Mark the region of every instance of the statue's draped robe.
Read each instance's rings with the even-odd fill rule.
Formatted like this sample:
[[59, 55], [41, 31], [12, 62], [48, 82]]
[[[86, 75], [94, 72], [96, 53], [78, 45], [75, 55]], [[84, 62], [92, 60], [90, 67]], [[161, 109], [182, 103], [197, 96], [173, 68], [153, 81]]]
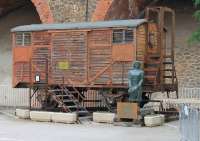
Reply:
[[141, 101], [142, 99], [142, 85], [144, 77], [144, 72], [140, 69], [133, 69], [131, 70], [130, 70], [128, 75], [129, 83], [129, 101]]

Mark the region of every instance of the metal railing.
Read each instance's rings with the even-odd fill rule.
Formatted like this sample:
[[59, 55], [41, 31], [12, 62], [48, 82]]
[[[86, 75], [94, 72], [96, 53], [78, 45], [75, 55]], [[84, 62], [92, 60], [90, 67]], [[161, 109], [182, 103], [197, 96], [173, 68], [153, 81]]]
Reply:
[[200, 127], [199, 121], [200, 123], [199, 114], [199, 109], [183, 104], [181, 105], [180, 106], [180, 112], [179, 117], [180, 125], [181, 141], [200, 141], [199, 135]]
[[[29, 103], [29, 89], [21, 88], [12, 88], [11, 86], [7, 85], [0, 85], [0, 106], [3, 107], [23, 107], [28, 108], [30, 104]], [[32, 103], [31, 103], [34, 107], [38, 107], [39, 105], [39, 104], [36, 97], [33, 97]]]
[[9, 107], [7, 106], [18, 107], [27, 107], [29, 104], [29, 100], [28, 100], [29, 98], [28, 91], [29, 93], [28, 89], [17, 89], [10, 87], [12, 86], [4, 85], [0, 85], [0, 106], [5, 106]]
[[[29, 107], [29, 89], [13, 88], [11, 86], [7, 85], [0, 85], [0, 106], [11, 107]], [[179, 88], [179, 93], [180, 99], [193, 99], [200, 100], [200, 88]], [[86, 100], [85, 98], [86, 102], [85, 101], [84, 106], [89, 107], [99, 106], [103, 106], [105, 104], [102, 102], [98, 102], [100, 103], [91, 102], [94, 100], [101, 101], [102, 99], [100, 95], [95, 91], [90, 91], [85, 94]], [[32, 99], [32, 106], [35, 107], [39, 107], [40, 105], [36, 97], [38, 95], [34, 95]]]
[[179, 88], [179, 98], [187, 98], [200, 99], [200, 88]]

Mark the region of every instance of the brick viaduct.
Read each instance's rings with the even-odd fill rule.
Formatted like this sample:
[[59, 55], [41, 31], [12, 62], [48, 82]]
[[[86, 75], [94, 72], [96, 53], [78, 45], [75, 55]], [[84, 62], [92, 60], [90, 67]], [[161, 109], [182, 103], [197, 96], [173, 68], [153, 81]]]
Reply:
[[108, 19], [126, 19], [131, 17], [137, 14], [140, 5], [138, 4], [141, 4], [141, 0], [31, 0], [34, 5], [36, 8], [42, 22], [43, 23], [50, 23], [57, 22], [61, 23], [64, 22], [68, 22], [87, 21], [85, 20], [92, 21], [96, 21]]

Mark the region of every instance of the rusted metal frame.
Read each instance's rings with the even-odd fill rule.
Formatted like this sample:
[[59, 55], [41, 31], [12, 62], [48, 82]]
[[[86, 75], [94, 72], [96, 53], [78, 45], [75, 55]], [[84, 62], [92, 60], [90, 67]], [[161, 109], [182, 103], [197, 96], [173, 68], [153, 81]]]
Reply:
[[[110, 58], [111, 57], [110, 59], [110, 63], [112, 63], [113, 62], [112, 57], [112, 48], [113, 50], [112, 46], [113, 40], [113, 36], [112, 31], [114, 30], [110, 30], [110, 42], [111, 54]], [[112, 79], [113, 71], [113, 67], [110, 67], [109, 72], [109, 78], [110, 76], [109, 84], [112, 85]]]
[[[67, 85], [65, 84], [66, 87], [70, 87], [83, 88], [88, 88], [90, 90], [91, 89], [106, 88], [128, 88], [128, 84], [123, 84], [125, 85], [119, 84], [108, 85], [104, 84], [96, 84], [98, 85], [88, 84], [90, 85], [85, 84], [75, 83], [76, 84], [71, 85], [73, 84], [69, 84]], [[58, 84], [51, 84], [51, 86], [58, 86]]]
[[146, 17], [149, 21], [150, 14], [153, 13], [151, 12], [159, 14], [160, 10], [161, 9], [156, 8], [148, 7], [146, 11]]
[[137, 28], [135, 28], [133, 29], [134, 35], [133, 33], [134, 37], [134, 40], [133, 38], [134, 43], [133, 43], [135, 50], [134, 54], [135, 52], [135, 58], [133, 59], [137, 60]]
[[173, 72], [172, 77], [172, 83], [174, 87], [176, 74], [175, 66], [174, 62], [175, 62], [174, 58], [174, 54], [175, 42], [175, 32], [176, 28], [175, 25], [176, 27], [175, 22], [175, 12], [173, 11], [171, 11], [172, 17], [172, 29], [171, 38], [172, 42], [171, 43], [171, 49], [172, 47], [171, 51], [172, 59], [172, 63], [173, 67], [172, 65], [173, 69], [172, 67], [173, 71], [172, 74]]
[[32, 76], [32, 57], [33, 43], [33, 33], [31, 33], [31, 47], [30, 45], [31, 48], [29, 62], [29, 108], [31, 111], [32, 108], [32, 104], [31, 106], [32, 102], [32, 91], [33, 87]]
[[172, 13], [175, 11], [170, 8], [166, 7], [159, 7], [164, 9], [164, 11]]
[[163, 60], [164, 62], [163, 53], [164, 47], [163, 43], [164, 45], [163, 38], [165, 36], [163, 36], [164, 20], [164, 12], [162, 8], [160, 8], [160, 9], [157, 14], [158, 14], [158, 18], [159, 30], [159, 36], [160, 34], [159, 39], [160, 42], [159, 47], [159, 51], [161, 56], [160, 59], [160, 78], [161, 86], [161, 90], [164, 91], [164, 86], [163, 88], [164, 84], [164, 72], [163, 74], [164, 67]]
[[147, 7], [145, 13], [145, 17], [148, 21], [149, 20], [150, 14], [150, 9], [151, 8]]
[[175, 83], [179, 81], [178, 80], [176, 76], [176, 72], [174, 64], [174, 55], [175, 41], [175, 13], [172, 9], [168, 8], [164, 8], [164, 12], [166, 13], [170, 13], [172, 18], [171, 19], [172, 24], [171, 39], [171, 43], [170, 47], [171, 49], [171, 53], [170, 57], [172, 62], [172, 87], [175, 87]]
[[24, 68], [24, 64], [21, 64], [22, 68], [20, 72], [20, 81], [23, 81], [23, 76]]
[[[150, 19], [149, 20], [151, 13], [156, 13], [157, 17], [157, 20], [159, 20], [155, 22], [160, 22], [159, 21], [160, 17], [158, 16], [162, 13], [159, 12], [162, 12], [158, 9], [154, 8], [147, 8], [147, 13], [146, 17], [149, 21]], [[158, 33], [160, 33], [159, 27], [160, 29], [160, 24], [158, 23]], [[161, 49], [159, 46], [158, 48], [158, 49], [159, 54]], [[159, 40], [161, 40], [160, 38]], [[159, 43], [157, 44], [159, 45]]]
[[45, 82], [46, 80], [45, 85], [45, 103], [47, 104], [48, 90], [48, 76], [49, 66], [48, 61], [49, 63], [48, 58], [46, 58], [46, 63], [45, 67], [46, 65], [45, 72], [46, 70], [45, 77]]
[[72, 87], [74, 91], [78, 94], [78, 98], [80, 101], [80, 97], [83, 101], [84, 99], [84, 98], [78, 90], [74, 87]]
[[90, 35], [89, 31], [87, 32], [86, 33], [86, 41], [87, 39], [86, 46], [86, 53], [87, 51], [86, 56], [87, 60], [86, 65], [86, 75], [87, 79], [86, 77], [86, 83], [89, 84], [90, 68], [90, 53], [89, 40], [89, 33]]
[[[12, 59], [12, 63], [14, 67], [13, 71], [12, 69], [13, 77], [13, 82], [16, 83], [15, 80], [16, 75], [15, 70], [16, 70], [15, 63], [16, 63], [14, 59], [15, 58], [14, 55], [14, 51], [16, 39], [15, 38], [15, 33], [12, 33], [12, 57], [13, 55]], [[12, 84], [15, 85], [17, 84]]]
[[144, 61], [147, 62], [148, 46], [148, 41], [149, 43], [148, 38], [149, 38], [148, 34], [149, 36], [148, 30], [149, 32], [148, 27], [148, 23], [144, 25], [145, 27], [145, 35], [146, 33], [145, 37], [146, 35], [145, 44], [145, 50], [144, 57]]
[[47, 83], [51, 84], [53, 82], [52, 73], [52, 66], [53, 62], [52, 58], [53, 54], [53, 43], [52, 38], [53, 34], [51, 32], [50, 35], [50, 46], [49, 44], [50, 50], [49, 48], [50, 54], [50, 59], [49, 63], [50, 61], [49, 72], [49, 77], [48, 75], [49, 82]]
[[33, 92], [33, 95], [32, 93], [31, 98], [33, 98], [33, 97], [37, 92], [39, 89], [40, 88], [36, 88]]
[[29, 68], [29, 108], [31, 111], [32, 107], [31, 108], [32, 104], [31, 106], [32, 99], [32, 90], [33, 86], [32, 79], [32, 66], [31, 68], [32, 64], [31, 58], [30, 57]]
[[124, 80], [125, 70], [125, 62], [121, 62], [122, 64], [122, 83], [120, 84], [124, 84]]
[[135, 32], [136, 37], [135, 46], [136, 50], [135, 48], [136, 55], [136, 59], [138, 62], [138, 27], [136, 27]]
[[154, 8], [150, 7], [152, 8], [147, 8], [147, 14], [146, 16], [148, 17], [146, 17], [149, 21], [150, 19], [149, 20], [150, 16], [150, 13], [156, 13], [158, 22], [158, 36], [159, 34], [158, 39], [158, 51], [161, 56], [160, 59], [160, 78], [161, 88], [163, 92], [163, 84], [164, 84], [163, 80], [164, 82], [163, 77], [163, 70], [162, 72], [163, 68], [163, 30], [164, 24], [163, 26], [164, 22], [163, 24], [164, 20], [164, 13], [163, 8], [158, 7]]

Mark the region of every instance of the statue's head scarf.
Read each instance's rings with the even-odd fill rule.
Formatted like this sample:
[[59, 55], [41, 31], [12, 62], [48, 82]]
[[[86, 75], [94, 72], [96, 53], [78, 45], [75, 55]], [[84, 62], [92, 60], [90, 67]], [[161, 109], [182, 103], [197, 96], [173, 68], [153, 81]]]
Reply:
[[133, 64], [133, 69], [141, 69], [141, 62], [139, 61], [134, 61]]

